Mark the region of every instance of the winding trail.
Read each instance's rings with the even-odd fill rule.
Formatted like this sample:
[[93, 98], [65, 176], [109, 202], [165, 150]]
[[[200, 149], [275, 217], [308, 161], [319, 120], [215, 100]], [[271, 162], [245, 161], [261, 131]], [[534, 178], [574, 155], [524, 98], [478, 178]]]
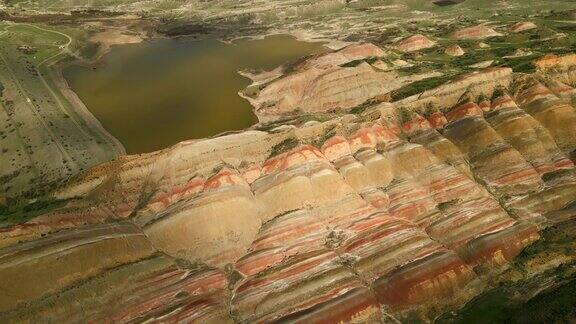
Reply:
[[[55, 91], [51, 85], [47, 81], [40, 69], [45, 64], [48, 73], [48, 68], [52, 60], [63, 54], [69, 55], [79, 60], [83, 60], [77, 54], [70, 50], [70, 46], [73, 40], [69, 35], [55, 30], [44, 28], [35, 25], [27, 24], [20, 24], [38, 29], [47, 32], [55, 33], [64, 37], [67, 39], [67, 43], [60, 46], [61, 51], [41, 61], [35, 68], [37, 73], [45, 87], [47, 88], [58, 105], [63, 114], [69, 115], [57, 92], [61, 92], [58, 90]], [[123, 146], [121, 143], [99, 124], [99, 121], [97, 121], [100, 129], [100, 136], [111, 145], [116, 152], [125, 153]], [[87, 132], [88, 126], [82, 126], [74, 116], [70, 116], [71, 120], [79, 130], [83, 134], [88, 138], [93, 138], [95, 137]], [[102, 156], [108, 156], [109, 153], [104, 146], [98, 146], [98, 148], [101, 152]], [[91, 113], [92, 112], [85, 112], [96, 120], [97, 120]], [[79, 117], [84, 120], [85, 124], [88, 122], [85, 117]], [[77, 114], [81, 115], [79, 111], [76, 111]], [[81, 108], [78, 109], [86, 108], [84, 106]]]
[[[87, 140], [101, 140], [109, 145], [97, 145], [89, 149], [96, 156], [107, 159], [117, 153], [121, 154], [125, 152], [121, 143], [106, 131], [84, 106], [76, 108], [74, 103], [69, 104], [63, 100], [67, 96], [59, 90], [57, 85], [52, 85], [45, 75], [50, 72], [50, 66], [55, 63], [61, 58], [68, 55], [79, 59], [81, 58], [69, 48], [73, 42], [73, 38], [67, 34], [62, 32], [26, 23], [13, 23], [5, 26], [0, 33], [0, 37], [4, 36], [12, 28], [19, 26], [24, 26], [44, 32], [58, 35], [64, 38], [56, 40], [54, 46], [58, 46], [58, 51], [52, 55], [33, 65], [33, 67], [42, 84], [47, 90], [58, 108], [57, 108], [63, 116], [68, 116], [70, 121], [83, 137]], [[71, 170], [68, 174], [73, 174], [83, 169], [83, 162], [76, 161], [73, 155], [65, 146], [44, 119], [37, 106], [29, 100], [24, 87], [19, 80], [17, 80], [16, 74], [6, 58], [0, 52], [0, 60], [5, 64], [10, 75], [18, 89], [22, 94], [26, 103], [34, 116], [38, 119], [52, 141], [56, 146], [62, 157], [64, 165]], [[107, 148], [110, 146], [112, 152]]]
[[[65, 107], [57, 93], [54, 90], [47, 81], [40, 69], [44, 65], [48, 66], [49, 62], [59, 56], [66, 53], [75, 57], [77, 56], [70, 51], [69, 47], [73, 40], [70, 36], [64, 33], [54, 30], [52, 30], [33, 25], [27, 24], [19, 24], [21, 25], [31, 27], [40, 30], [57, 34], [63, 36], [67, 39], [67, 43], [60, 46], [61, 51], [45, 59], [38, 64], [35, 69], [43, 84], [48, 90], [58, 105], [58, 106], [63, 114], [68, 115], [68, 112]], [[78, 123], [75, 118], [70, 118], [77, 128], [87, 137], [92, 137], [86, 132], [85, 128]]]

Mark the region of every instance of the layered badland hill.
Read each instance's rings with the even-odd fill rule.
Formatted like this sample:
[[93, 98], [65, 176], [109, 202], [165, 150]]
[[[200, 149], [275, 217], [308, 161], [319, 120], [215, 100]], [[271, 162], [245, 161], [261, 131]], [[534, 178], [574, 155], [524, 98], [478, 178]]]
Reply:
[[[0, 233], [0, 317], [5, 321], [88, 321], [92, 322], [187, 321], [203, 323], [252, 322], [385, 322], [409, 319], [432, 320], [446, 311], [457, 309], [476, 296], [496, 286], [540, 278], [532, 289], [539, 291], [559, 283], [573, 275], [575, 257], [573, 244], [576, 192], [576, 125], [574, 56], [544, 58], [535, 74], [516, 74], [509, 68], [491, 68], [461, 76], [437, 88], [391, 103], [386, 98], [402, 83], [392, 69], [384, 79], [374, 71], [385, 68], [386, 62], [367, 58], [380, 55], [381, 50], [371, 45], [355, 45], [344, 50], [310, 58], [262, 85], [260, 92], [252, 95], [258, 113], [278, 121], [294, 110], [341, 114], [321, 120], [300, 120], [292, 125], [255, 129], [210, 139], [189, 141], [155, 153], [123, 157], [83, 172], [51, 195], [60, 207], [22, 224], [3, 228]], [[563, 230], [565, 239], [541, 248], [535, 248], [550, 229]], [[554, 271], [561, 265], [568, 269], [560, 274]]]

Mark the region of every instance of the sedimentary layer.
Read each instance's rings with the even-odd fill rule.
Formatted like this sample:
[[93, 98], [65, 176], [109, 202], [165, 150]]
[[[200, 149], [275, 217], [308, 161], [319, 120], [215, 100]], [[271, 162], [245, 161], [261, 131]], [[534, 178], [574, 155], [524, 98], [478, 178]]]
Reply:
[[261, 122], [269, 122], [306, 114], [333, 113], [345, 112], [370, 101], [382, 101], [384, 97], [392, 91], [412, 82], [442, 74], [440, 73], [425, 73], [413, 75], [401, 75], [379, 59], [386, 56], [386, 52], [372, 44], [354, 44], [337, 51], [322, 54], [288, 66], [281, 67], [282, 72], [274, 73], [265, 73], [266, 76], [273, 74], [274, 78], [250, 86], [240, 94], [254, 106], [255, 112]]
[[[401, 102], [375, 104], [359, 114], [348, 114], [324, 122], [310, 121], [301, 125], [286, 125], [265, 131], [252, 130], [205, 140], [188, 141], [155, 153], [123, 157], [85, 172], [52, 194], [55, 199], [67, 202], [64, 206], [19, 225], [1, 229], [0, 236], [0, 273], [3, 279], [2, 290], [11, 292], [0, 297], [0, 318], [9, 321], [108, 321], [284, 322], [375, 322], [416, 316], [426, 320], [464, 303], [490, 285], [490, 277], [506, 268], [523, 249], [539, 239], [542, 228], [575, 218], [570, 208], [576, 200], [575, 148], [576, 110], [572, 104], [573, 87], [563, 81], [570, 72], [545, 75], [516, 76], [510, 69], [498, 68], [471, 74]], [[317, 60], [303, 63], [303, 74], [321, 64]], [[558, 57], [557, 64], [570, 65]]]

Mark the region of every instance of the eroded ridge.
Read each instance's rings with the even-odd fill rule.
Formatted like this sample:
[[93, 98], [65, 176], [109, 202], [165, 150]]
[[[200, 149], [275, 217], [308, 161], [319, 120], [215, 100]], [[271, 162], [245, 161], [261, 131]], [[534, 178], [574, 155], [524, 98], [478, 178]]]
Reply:
[[[90, 169], [53, 194], [56, 199], [68, 201], [65, 206], [28, 222], [1, 230], [0, 290], [0, 317], [9, 320], [143, 321], [254, 322], [310, 321], [351, 322], [392, 321], [415, 315], [428, 320], [446, 310], [459, 306], [491, 285], [489, 277], [504, 270], [523, 249], [539, 239], [541, 230], [552, 224], [574, 220], [573, 205], [576, 200], [575, 149], [576, 110], [572, 104], [575, 91], [565, 82], [572, 70], [546, 75], [515, 76], [505, 69], [492, 69], [464, 77], [414, 98], [397, 103], [379, 103], [356, 115], [346, 115], [323, 122], [309, 122], [299, 127], [283, 126], [269, 131], [248, 131], [207, 140], [183, 142], [164, 151], [128, 157]], [[36, 275], [38, 266], [42, 267], [42, 276]]]

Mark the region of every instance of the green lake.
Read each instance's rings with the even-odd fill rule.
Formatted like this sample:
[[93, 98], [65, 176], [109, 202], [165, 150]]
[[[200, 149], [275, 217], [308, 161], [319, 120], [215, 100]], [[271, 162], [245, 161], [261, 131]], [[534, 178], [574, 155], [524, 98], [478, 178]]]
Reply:
[[251, 106], [246, 100], [238, 96], [238, 92], [250, 84], [249, 80], [238, 74], [241, 69], [272, 69], [282, 64], [310, 54], [327, 50], [321, 43], [302, 42], [286, 35], [274, 35], [261, 40], [241, 40], [228, 44], [212, 39], [198, 41], [189, 39], [156, 39], [137, 44], [117, 46], [102, 58], [95, 68], [74, 65], [65, 69], [63, 73], [70, 86], [103, 126], [124, 145], [128, 153], [144, 153], [164, 148], [183, 140], [208, 137], [224, 132], [243, 129], [249, 127], [257, 122]]

